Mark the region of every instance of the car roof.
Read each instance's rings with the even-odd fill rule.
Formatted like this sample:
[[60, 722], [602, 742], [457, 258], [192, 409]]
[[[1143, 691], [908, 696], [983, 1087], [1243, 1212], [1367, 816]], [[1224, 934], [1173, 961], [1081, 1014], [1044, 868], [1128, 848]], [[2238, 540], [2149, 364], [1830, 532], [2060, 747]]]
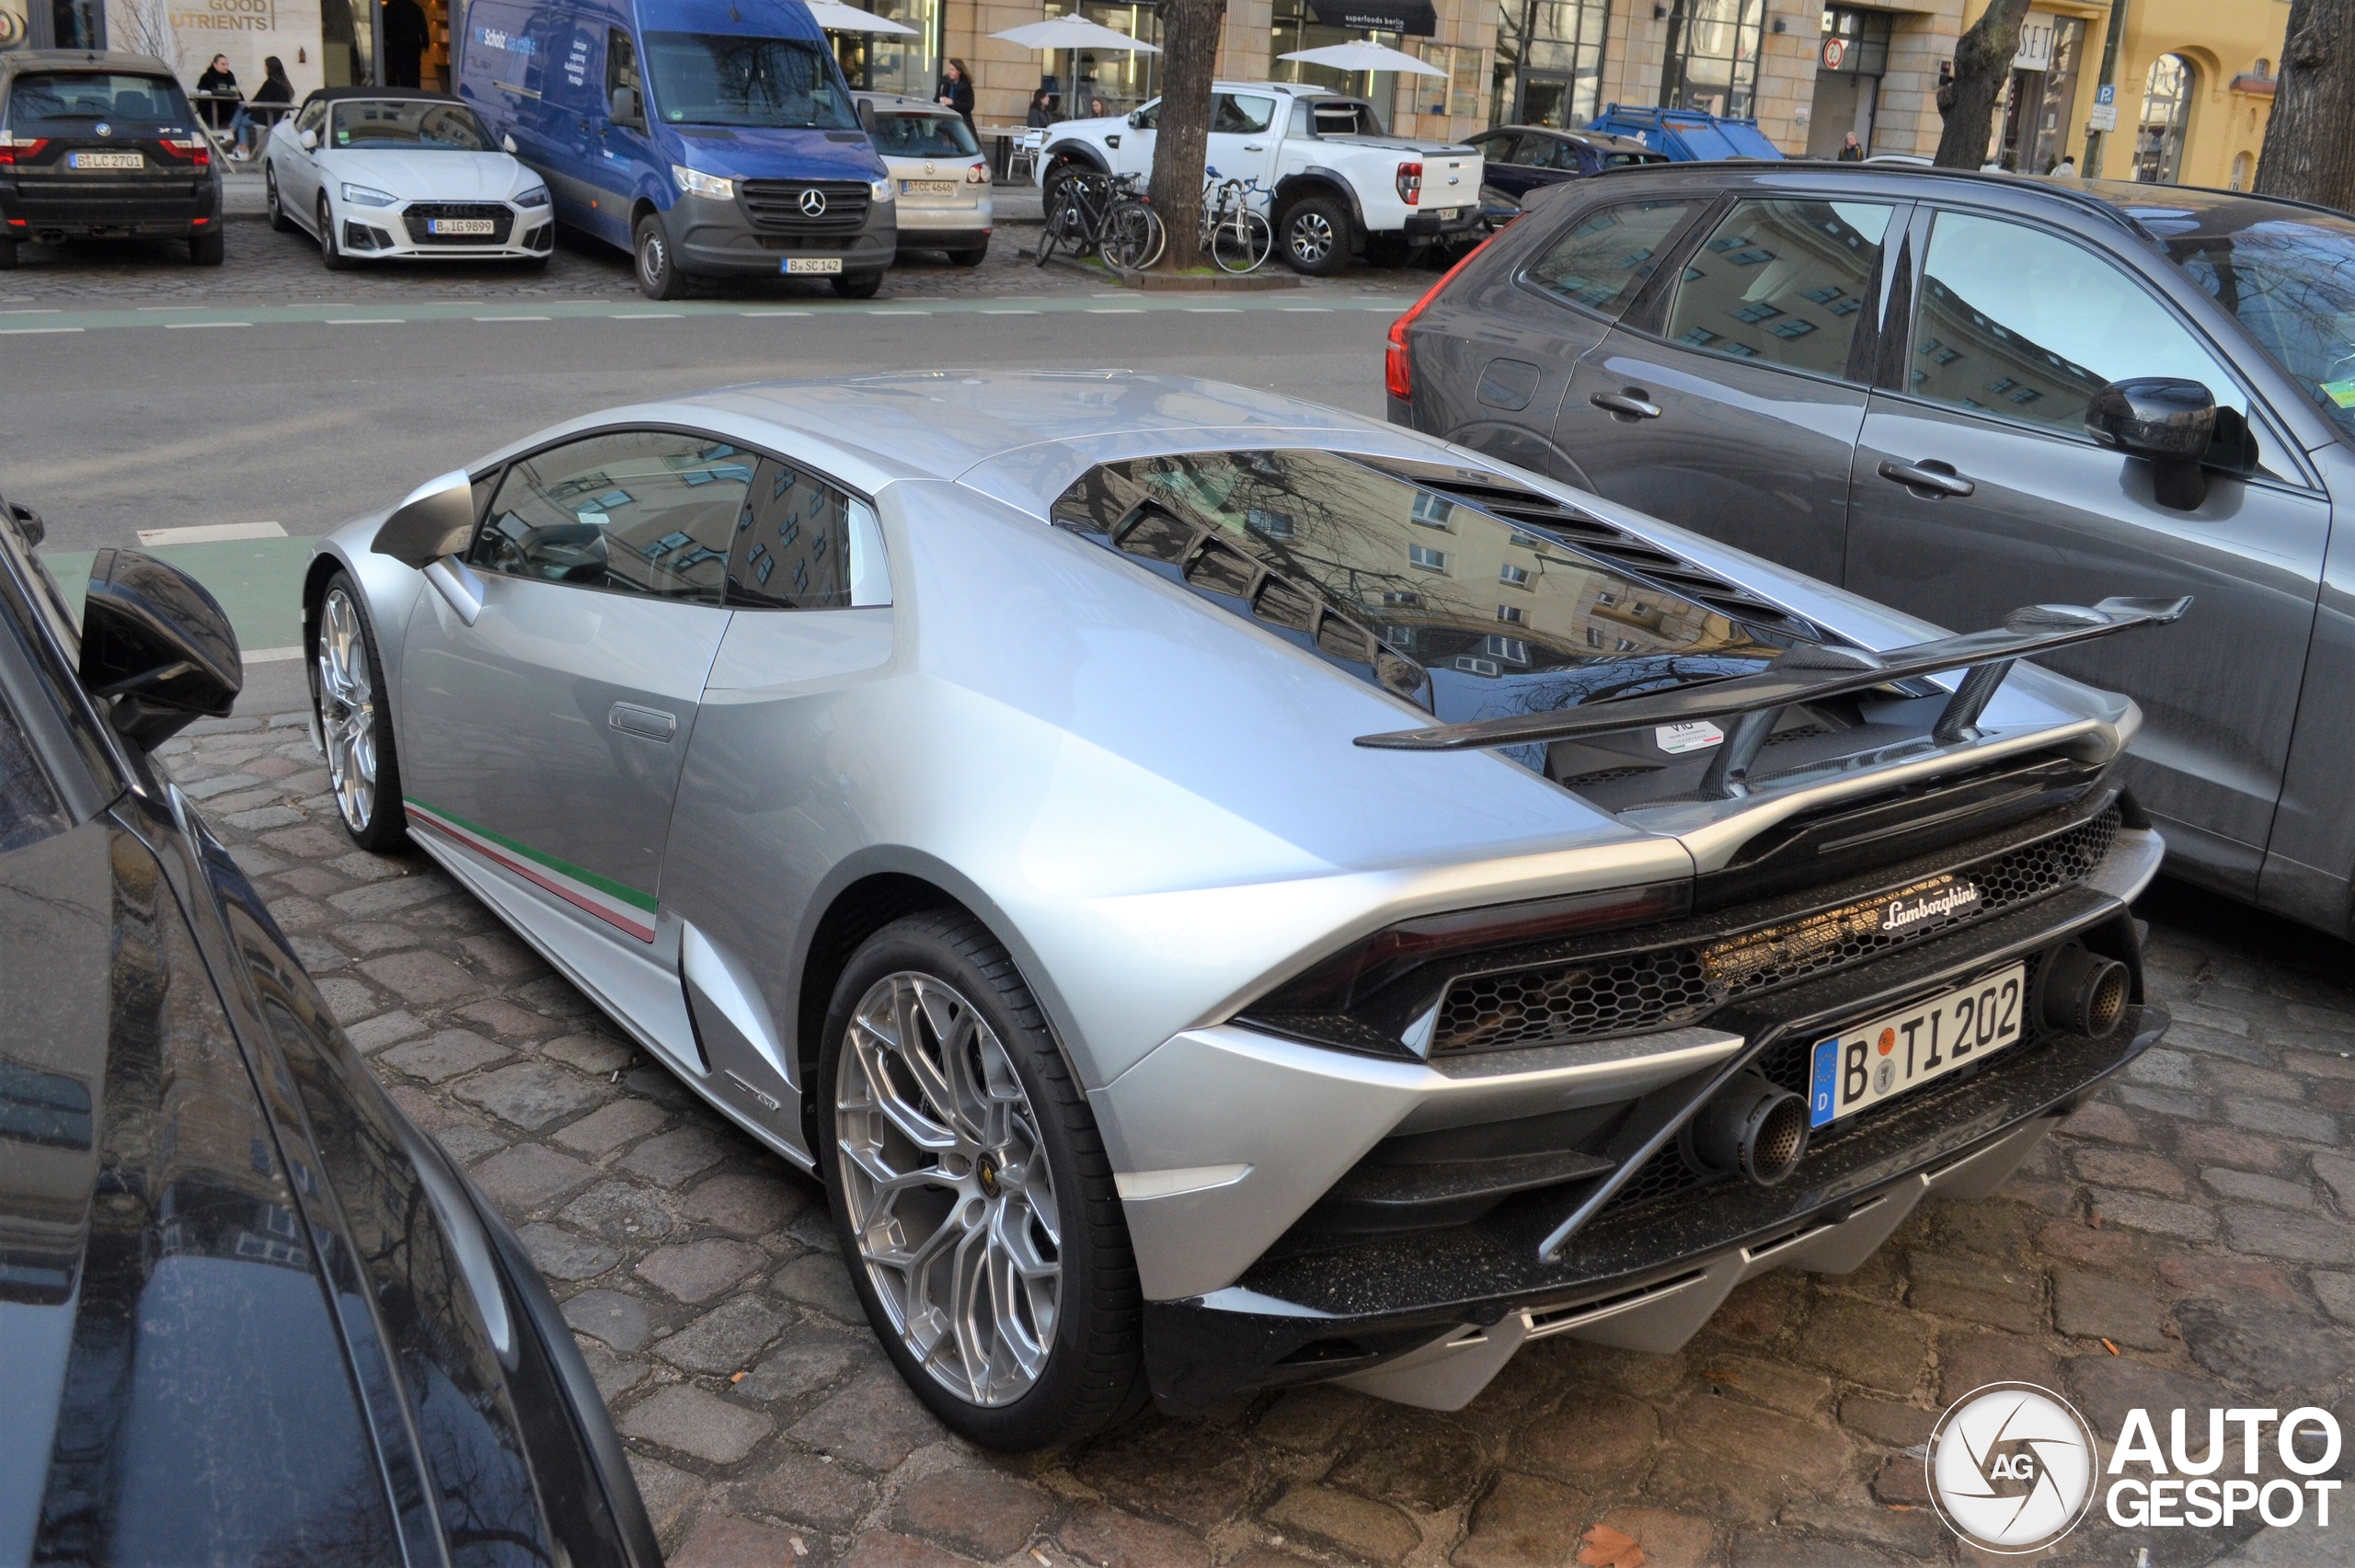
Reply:
[[852, 93], [854, 101], [868, 105], [879, 109], [908, 112], [925, 111], [936, 114], [948, 114], [953, 111], [936, 102], [902, 94], [856, 89]]
[[360, 86], [316, 88], [302, 100], [305, 106], [314, 101], [335, 102], [357, 100], [374, 101], [419, 101], [464, 104], [464, 100], [451, 94], [431, 90], [395, 86], [381, 87]]
[[1666, 155], [1658, 153], [1638, 138], [1604, 132], [1514, 123], [1500, 126], [1474, 134], [1483, 137], [1510, 132], [1522, 132], [1540, 135], [1601, 150], [1641, 153], [1666, 162]]
[[40, 72], [81, 72], [88, 74], [121, 73], [156, 75], [178, 80], [173, 67], [155, 56], [126, 52], [103, 51], [33, 50], [0, 53], [0, 77]]

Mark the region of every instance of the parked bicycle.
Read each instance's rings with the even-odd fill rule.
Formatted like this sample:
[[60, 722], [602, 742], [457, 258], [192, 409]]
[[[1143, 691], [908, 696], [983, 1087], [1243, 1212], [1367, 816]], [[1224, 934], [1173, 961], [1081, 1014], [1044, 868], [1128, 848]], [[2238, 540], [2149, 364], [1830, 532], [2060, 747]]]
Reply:
[[1264, 212], [1269, 195], [1254, 178], [1221, 177], [1214, 166], [1208, 169], [1201, 211], [1200, 245], [1222, 270], [1235, 274], [1248, 273], [1265, 263], [1273, 249], [1273, 230]]
[[1151, 267], [1159, 259], [1167, 239], [1161, 219], [1142, 192], [1140, 176], [1115, 176], [1090, 170], [1074, 172], [1059, 181], [1051, 193], [1038, 253], [1040, 266], [1059, 248], [1076, 258], [1097, 255], [1116, 270], [1136, 270]]

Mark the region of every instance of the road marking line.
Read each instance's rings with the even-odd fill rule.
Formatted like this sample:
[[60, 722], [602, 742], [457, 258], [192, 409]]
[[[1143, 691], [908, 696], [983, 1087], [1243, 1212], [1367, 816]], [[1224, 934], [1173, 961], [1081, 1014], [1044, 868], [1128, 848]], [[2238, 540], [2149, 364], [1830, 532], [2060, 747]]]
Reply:
[[745, 311], [739, 314], [747, 317], [810, 317], [813, 313], [807, 310], [780, 309]]
[[85, 329], [79, 327], [33, 327], [29, 328], [0, 328], [0, 335], [31, 335], [74, 333], [79, 333]]
[[477, 322], [543, 322], [551, 319], [544, 315], [477, 315], [470, 318]]
[[405, 318], [327, 318], [325, 325], [385, 325], [404, 324]]
[[1040, 311], [1030, 309], [991, 309], [985, 308], [977, 312], [977, 314], [994, 315], [1018, 315], [1028, 316], [1040, 315]]
[[925, 316], [932, 314], [930, 310], [903, 308], [879, 308], [865, 310], [862, 314], [883, 316], [898, 315], [910, 316]]
[[160, 311], [178, 311], [198, 310], [208, 308], [201, 304], [169, 304], [166, 305], [145, 305], [134, 307], [138, 310], [146, 312]]
[[608, 319], [616, 320], [666, 319], [680, 318], [685, 313], [615, 313], [608, 315]]
[[188, 323], [169, 323], [164, 324], [167, 329], [204, 329], [247, 326], [252, 323], [242, 321], [227, 321], [224, 322]]
[[304, 649], [298, 646], [248, 650], [244, 650], [241, 655], [243, 663], [249, 665], [258, 663], [298, 660], [304, 657]]
[[1239, 307], [1181, 307], [1187, 314], [1243, 314]]
[[0, 311], [0, 315], [59, 314], [62, 307], [14, 307], [4, 311]]
[[1278, 307], [1281, 312], [1289, 314], [1331, 314], [1331, 307], [1299, 306], [1295, 307]]
[[276, 521], [255, 521], [145, 529], [138, 530], [140, 544], [149, 546], [287, 537], [281, 524]]
[[1086, 307], [1086, 314], [1107, 315], [1144, 314], [1143, 307]]

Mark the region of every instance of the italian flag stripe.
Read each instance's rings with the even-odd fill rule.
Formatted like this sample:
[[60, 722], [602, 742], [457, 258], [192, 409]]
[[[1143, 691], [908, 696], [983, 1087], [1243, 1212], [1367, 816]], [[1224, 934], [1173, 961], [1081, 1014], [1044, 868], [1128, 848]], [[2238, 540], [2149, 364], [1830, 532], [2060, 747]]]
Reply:
[[581, 910], [647, 943], [654, 941], [653, 917], [658, 904], [652, 896], [560, 859], [412, 797], [403, 797], [409, 822], [429, 829], [495, 862]]

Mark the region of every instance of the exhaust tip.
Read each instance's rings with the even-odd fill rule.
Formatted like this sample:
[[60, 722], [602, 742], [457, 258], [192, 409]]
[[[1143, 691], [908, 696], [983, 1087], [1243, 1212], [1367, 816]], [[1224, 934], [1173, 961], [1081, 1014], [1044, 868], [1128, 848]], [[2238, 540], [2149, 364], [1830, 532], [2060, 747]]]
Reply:
[[2097, 955], [2074, 943], [2063, 946], [2048, 964], [2042, 981], [2040, 1013], [2046, 1026], [2094, 1039], [2105, 1039], [2118, 1027], [2128, 1004], [2131, 979], [2124, 964]]
[[1746, 1070], [1711, 1099], [1687, 1126], [1686, 1152], [1694, 1164], [1713, 1174], [1737, 1173], [1756, 1185], [1774, 1186], [1788, 1177], [1805, 1152], [1810, 1127], [1804, 1098]]

